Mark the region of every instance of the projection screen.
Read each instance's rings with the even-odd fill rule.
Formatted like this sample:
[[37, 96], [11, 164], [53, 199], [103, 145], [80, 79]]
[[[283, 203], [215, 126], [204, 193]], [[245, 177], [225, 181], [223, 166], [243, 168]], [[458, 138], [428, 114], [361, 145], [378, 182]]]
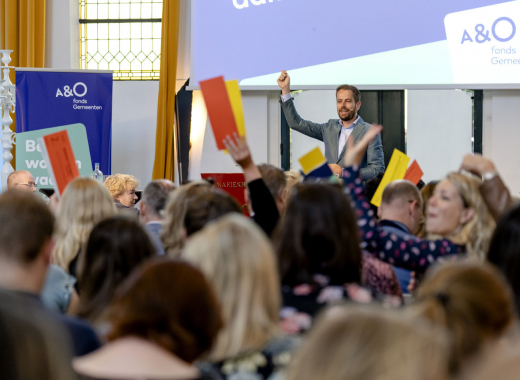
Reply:
[[443, 88], [520, 88], [520, 27], [520, 1], [474, 0], [439, 0], [433, 1], [401, 0], [192, 0], [192, 60], [190, 88], [196, 88], [201, 80], [221, 75], [228, 79], [238, 79], [242, 89], [277, 89], [276, 79], [282, 69], [290, 72], [292, 89], [329, 89], [341, 83], [356, 84], [362, 89]]

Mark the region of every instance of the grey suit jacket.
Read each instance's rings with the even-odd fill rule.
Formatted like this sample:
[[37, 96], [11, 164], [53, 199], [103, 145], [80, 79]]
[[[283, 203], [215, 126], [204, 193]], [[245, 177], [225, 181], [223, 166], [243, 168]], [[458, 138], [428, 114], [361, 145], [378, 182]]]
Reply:
[[[281, 102], [282, 109], [285, 115], [288, 124], [291, 128], [308, 136], [319, 140], [325, 142], [325, 157], [329, 163], [344, 166], [343, 162], [346, 149], [346, 144], [338, 157], [339, 137], [342, 126], [339, 119], [332, 119], [325, 123], [320, 124], [302, 119], [297, 112], [294, 105], [293, 98], [285, 102]], [[370, 142], [370, 143], [360, 168], [360, 172], [364, 181], [373, 178], [380, 172], [384, 172], [385, 168], [384, 163], [384, 156], [380, 134]], [[356, 144], [364, 135], [370, 126], [360, 117], [349, 138], [354, 140]]]

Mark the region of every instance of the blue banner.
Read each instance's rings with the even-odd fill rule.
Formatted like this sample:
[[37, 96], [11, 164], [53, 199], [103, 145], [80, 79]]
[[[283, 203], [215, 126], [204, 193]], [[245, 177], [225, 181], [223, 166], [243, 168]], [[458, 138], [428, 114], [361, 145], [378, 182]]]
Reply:
[[92, 161], [92, 169], [95, 163], [100, 163], [100, 170], [105, 174], [111, 174], [111, 145], [113, 73], [73, 72], [61, 72], [45, 70], [27, 71], [19, 68], [16, 72], [16, 133], [38, 130], [60, 126], [81, 123], [86, 127], [87, 135]]

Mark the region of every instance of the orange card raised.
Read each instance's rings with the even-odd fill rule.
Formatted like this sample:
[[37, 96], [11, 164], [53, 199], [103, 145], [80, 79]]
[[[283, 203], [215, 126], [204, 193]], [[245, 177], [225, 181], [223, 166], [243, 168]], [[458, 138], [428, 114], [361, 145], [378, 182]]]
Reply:
[[423, 172], [418, 164], [416, 160], [413, 161], [413, 162], [407, 170], [404, 177], [405, 180], [408, 180], [417, 185], [421, 179], [424, 173]]
[[47, 135], [39, 140], [43, 142], [42, 144], [44, 157], [47, 161], [49, 173], [54, 182], [54, 186], [57, 191], [58, 196], [61, 196], [69, 182], [75, 178], [80, 176], [79, 171], [76, 165], [74, 154], [71, 146], [67, 131], [65, 130], [59, 132]]
[[200, 82], [200, 87], [205, 101], [208, 114], [217, 145], [219, 150], [224, 150], [225, 147], [222, 141], [227, 135], [233, 135], [233, 133], [238, 133], [237, 125], [225, 83], [224, 78], [222, 76], [203, 81]]

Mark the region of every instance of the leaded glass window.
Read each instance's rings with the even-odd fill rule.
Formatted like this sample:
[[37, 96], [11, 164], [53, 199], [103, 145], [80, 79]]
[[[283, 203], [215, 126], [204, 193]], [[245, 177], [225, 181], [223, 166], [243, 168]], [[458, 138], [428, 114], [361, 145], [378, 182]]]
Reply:
[[80, 0], [80, 60], [82, 69], [114, 70], [114, 80], [159, 80], [160, 68], [161, 36], [161, 25], [163, 0]]

